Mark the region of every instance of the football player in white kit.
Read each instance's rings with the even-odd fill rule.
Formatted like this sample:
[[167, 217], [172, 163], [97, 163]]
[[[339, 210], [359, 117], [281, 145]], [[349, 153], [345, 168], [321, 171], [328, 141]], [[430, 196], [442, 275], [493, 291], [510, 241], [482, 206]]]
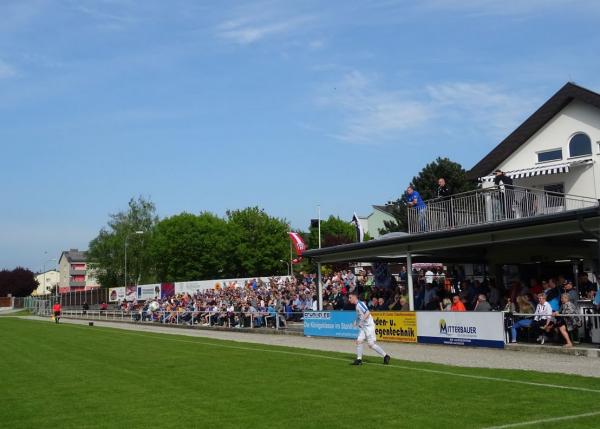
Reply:
[[362, 365], [363, 342], [366, 338], [368, 346], [385, 359], [382, 362], [387, 365], [390, 361], [390, 357], [381, 347], [376, 344], [375, 324], [366, 304], [358, 299], [357, 293], [349, 293], [349, 302], [356, 306], [357, 319], [354, 323], [359, 329], [359, 334], [356, 341], [357, 347], [357, 357], [351, 365]]

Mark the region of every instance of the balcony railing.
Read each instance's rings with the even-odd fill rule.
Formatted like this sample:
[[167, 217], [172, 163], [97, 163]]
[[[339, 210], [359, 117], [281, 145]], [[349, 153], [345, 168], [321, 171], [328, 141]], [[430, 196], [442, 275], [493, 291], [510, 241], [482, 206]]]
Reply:
[[408, 232], [413, 234], [469, 227], [471, 226], [539, 216], [579, 209], [598, 206], [598, 200], [592, 198], [576, 196], [541, 190], [514, 186], [510, 187], [496, 187], [472, 191], [454, 195], [446, 198], [426, 201], [424, 210], [413, 207], [408, 208]]
[[69, 283], [69, 287], [85, 287], [86, 283], [85, 281], [75, 281], [71, 280]]
[[70, 269], [69, 274], [70, 275], [72, 276], [77, 275], [81, 275], [85, 276], [86, 272], [86, 270], [84, 269]]

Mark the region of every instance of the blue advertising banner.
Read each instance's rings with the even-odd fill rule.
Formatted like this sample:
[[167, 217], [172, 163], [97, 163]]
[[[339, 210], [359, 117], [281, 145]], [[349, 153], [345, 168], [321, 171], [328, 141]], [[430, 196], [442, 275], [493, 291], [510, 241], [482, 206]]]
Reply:
[[315, 312], [304, 312], [304, 336], [320, 336], [342, 338], [349, 338], [356, 339], [359, 333], [358, 329], [352, 325], [357, 315], [354, 311], [317, 311]]

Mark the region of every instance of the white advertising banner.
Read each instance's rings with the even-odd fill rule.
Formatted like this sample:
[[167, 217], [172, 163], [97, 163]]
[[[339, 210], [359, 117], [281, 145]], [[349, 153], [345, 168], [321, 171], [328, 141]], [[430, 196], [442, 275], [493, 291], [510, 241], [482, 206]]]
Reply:
[[142, 300], [153, 299], [160, 296], [161, 290], [161, 284], [158, 283], [156, 284], [141, 285], [137, 286], [137, 299]]
[[502, 312], [417, 312], [417, 342], [424, 343], [504, 348], [504, 317]]
[[118, 287], [116, 288], [109, 288], [109, 301], [112, 302], [122, 302], [125, 298], [125, 287]]
[[[255, 280], [261, 280], [265, 283], [269, 284], [270, 278], [268, 277], [253, 277], [249, 278], [227, 279], [203, 280], [199, 281], [177, 282], [175, 284], [175, 294], [187, 293], [192, 294], [198, 291], [202, 291], [210, 289], [222, 289], [230, 287], [244, 287], [247, 282], [252, 282]], [[289, 276], [277, 277], [277, 278], [285, 280]]]
[[[180, 294], [187, 293], [192, 294], [211, 289], [222, 289], [230, 287], [244, 287], [248, 282], [252, 283], [256, 280], [261, 280], [267, 284], [270, 282], [271, 277], [252, 277], [250, 278], [226, 279], [204, 280], [197, 281], [177, 282], [174, 283], [174, 294]], [[129, 287], [136, 292], [134, 295], [136, 299], [141, 300], [153, 299], [161, 296], [162, 285], [158, 283], [156, 284], [138, 285], [137, 288]], [[281, 276], [275, 278], [281, 281], [285, 281], [290, 276]], [[114, 289], [123, 290], [122, 294], [128, 298], [125, 288], [113, 288]], [[123, 296], [119, 295], [119, 301], [123, 300]], [[167, 284], [172, 286], [172, 283]]]

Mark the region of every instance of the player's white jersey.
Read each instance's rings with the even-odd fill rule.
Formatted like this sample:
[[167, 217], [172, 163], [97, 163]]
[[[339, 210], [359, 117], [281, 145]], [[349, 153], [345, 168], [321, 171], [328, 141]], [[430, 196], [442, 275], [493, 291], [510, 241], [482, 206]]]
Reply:
[[[360, 325], [361, 320], [362, 322], [362, 326], [366, 328], [367, 327], [369, 327], [374, 326], [374, 322], [372, 317], [365, 302], [359, 300], [356, 305], [357, 320]], [[366, 314], [369, 313], [368, 317], [363, 321], [364, 315]]]

